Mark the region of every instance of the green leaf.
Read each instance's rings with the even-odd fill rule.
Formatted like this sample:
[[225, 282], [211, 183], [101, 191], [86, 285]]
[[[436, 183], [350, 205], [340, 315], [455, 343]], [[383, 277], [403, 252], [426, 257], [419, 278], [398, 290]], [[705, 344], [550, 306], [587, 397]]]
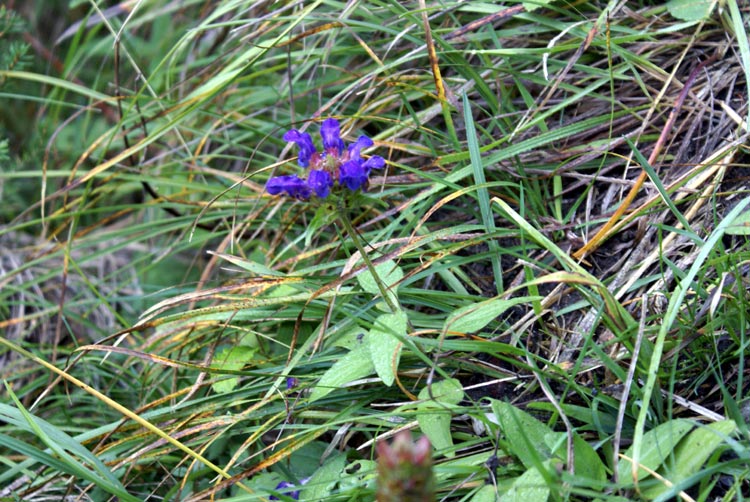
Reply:
[[[234, 347], [223, 349], [216, 354], [213, 361], [213, 366], [221, 370], [237, 371], [242, 369], [251, 359], [252, 361], [257, 349], [244, 345]], [[239, 377], [234, 376], [220, 380], [212, 384], [212, 389], [216, 392], [220, 394], [231, 392], [236, 387], [239, 382]]]
[[[417, 419], [421, 430], [428, 438], [433, 447], [438, 451], [452, 448], [453, 444], [451, 429], [452, 407], [458, 404], [463, 398], [464, 393], [460, 382], [454, 378], [435, 383], [431, 388], [426, 387], [421, 390], [418, 397], [422, 401], [418, 406], [419, 412]], [[453, 452], [446, 452], [446, 457], [454, 457]]]
[[388, 260], [374, 265], [377, 277], [376, 279], [369, 270], [365, 270], [356, 276], [361, 287], [367, 292], [373, 295], [380, 295], [380, 290], [377, 283], [377, 279], [381, 281], [385, 288], [392, 297], [396, 304], [396, 291], [398, 283], [404, 276], [403, 270], [392, 260]]
[[541, 297], [520, 297], [511, 299], [495, 298], [483, 301], [463, 307], [453, 312], [446, 320], [444, 326], [444, 331], [451, 331], [465, 333], [472, 333], [482, 329], [508, 309], [516, 305], [533, 302], [541, 299]]
[[[451, 411], [446, 409], [441, 411], [431, 412], [420, 412], [417, 417], [418, 423], [422, 431], [428, 438], [432, 446], [438, 451], [452, 448], [453, 442], [451, 431], [451, 419], [452, 415]], [[451, 457], [455, 454], [451, 452], [446, 452], [446, 457]]]
[[35, 459], [42, 462], [54, 459], [49, 465], [80, 479], [85, 480], [97, 486], [103, 490], [128, 502], [137, 502], [138, 498], [128, 493], [122, 484], [102, 461], [72, 437], [52, 424], [32, 414], [24, 408], [8, 384], [4, 381], [6, 390], [15, 404], [15, 408], [5, 405], [0, 408], [0, 416], [2, 420], [11, 423], [32, 433], [53, 453], [54, 457], [31, 447], [27, 451], [31, 453], [41, 453]]
[[363, 342], [357, 347], [344, 356], [326, 371], [312, 391], [310, 397], [310, 402], [316, 401], [327, 395], [334, 390], [352, 381], [369, 376], [373, 373], [375, 369], [369, 351], [369, 347]]
[[458, 405], [464, 396], [463, 388], [459, 380], [450, 378], [433, 384], [430, 388], [426, 387], [421, 390], [417, 397], [424, 402], [420, 404], [427, 406], [440, 406], [435, 402], [451, 405]]
[[531, 12], [537, 9], [550, 3], [553, 0], [534, 0], [532, 1], [527, 1], [523, 2], [523, 6], [527, 12]]
[[[694, 474], [698, 472], [701, 467], [729, 435], [733, 434], [737, 428], [734, 420], [724, 420], [699, 427], [688, 434], [677, 446], [674, 450], [674, 455], [666, 463], [666, 468], [660, 472], [669, 482], [675, 485], [687, 479]], [[670, 490], [670, 486], [659, 484], [643, 492], [643, 496], [649, 499], [655, 498]]]
[[487, 484], [483, 486], [480, 490], [475, 493], [470, 500], [470, 502], [497, 502], [498, 496], [497, 489], [492, 485]]
[[502, 497], [503, 502], [545, 502], [549, 498], [550, 491], [541, 473], [536, 467], [532, 467], [514, 481], [510, 489]]
[[[643, 435], [640, 459], [640, 465], [655, 471], [673, 451], [675, 447], [680, 441], [694, 426], [693, 422], [683, 419], [677, 419], [661, 424]], [[624, 458], [620, 458], [618, 465], [618, 478], [622, 484], [627, 485], [633, 482], [632, 463]], [[644, 469], [639, 469], [638, 474], [639, 481], [651, 475]], [[632, 458], [634, 445], [623, 454], [628, 458]]]
[[497, 418], [509, 447], [510, 451], [529, 469], [538, 465], [552, 457], [552, 452], [546, 441], [546, 436], [553, 432], [550, 428], [529, 414], [505, 402], [492, 399], [491, 407]]
[[346, 454], [341, 453], [332, 458], [326, 458], [322, 465], [312, 476], [300, 492], [300, 500], [327, 500], [333, 492], [337, 484], [342, 478], [346, 464]]
[[283, 274], [253, 260], [222, 253], [209, 251], [209, 254], [212, 254], [229, 262], [249, 272], [254, 275], [269, 276], [283, 276]]
[[366, 338], [373, 364], [378, 375], [387, 386], [391, 386], [395, 380], [395, 376], [398, 366], [402, 345], [400, 340], [407, 335], [407, 315], [402, 311], [391, 314], [383, 314], [378, 317]]
[[[573, 435], [573, 442], [575, 471], [577, 478], [587, 478], [594, 481], [598, 484], [606, 482], [606, 467], [599, 456], [591, 445], [574, 432]], [[545, 438], [548, 445], [553, 450], [553, 454], [561, 459], [567, 459], [567, 433], [563, 432], [554, 432]]]
[[731, 235], [750, 235], [750, 210], [739, 214], [730, 225], [726, 229], [725, 233]]
[[668, 12], [675, 18], [685, 21], [701, 21], [708, 18], [717, 2], [716, 0], [669, 0], [666, 5]]

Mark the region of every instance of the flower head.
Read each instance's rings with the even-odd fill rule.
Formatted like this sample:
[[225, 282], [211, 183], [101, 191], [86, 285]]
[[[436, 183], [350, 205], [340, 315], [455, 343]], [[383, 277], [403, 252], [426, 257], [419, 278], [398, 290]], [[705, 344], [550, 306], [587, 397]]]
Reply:
[[322, 122], [320, 132], [324, 151], [317, 151], [310, 135], [293, 128], [284, 134], [283, 140], [296, 143], [299, 149], [298, 164], [304, 168], [310, 167], [309, 173], [305, 179], [295, 175], [288, 175], [273, 177], [267, 183], [266, 188], [271, 195], [283, 193], [300, 200], [307, 200], [313, 195], [322, 198], [326, 198], [337, 185], [351, 190], [366, 189], [369, 175], [372, 169], [382, 169], [385, 165], [385, 159], [376, 155], [364, 160], [361, 156], [361, 150], [373, 146], [373, 141], [365, 135], [361, 136], [347, 148], [340, 134], [340, 125], [337, 119], [329, 118]]
[[379, 442], [376, 447], [378, 454], [378, 477], [376, 498], [377, 502], [421, 502], [434, 501], [434, 476], [432, 471], [431, 444], [425, 435], [413, 443], [410, 431], [403, 430], [396, 435], [392, 444], [388, 445], [385, 441]]

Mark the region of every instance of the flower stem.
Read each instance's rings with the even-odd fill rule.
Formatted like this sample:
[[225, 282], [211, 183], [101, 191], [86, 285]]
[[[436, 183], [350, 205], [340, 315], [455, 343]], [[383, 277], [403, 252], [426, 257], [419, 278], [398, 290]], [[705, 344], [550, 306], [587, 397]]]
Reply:
[[347, 232], [352, 239], [362, 258], [366, 266], [373, 277], [384, 300], [393, 313], [397, 313], [400, 309], [398, 305], [394, 303], [392, 295], [390, 295], [382, 281], [379, 277], [374, 266], [367, 253], [358, 235], [353, 226], [347, 210], [344, 208], [339, 212], [341, 216], [341, 220]]

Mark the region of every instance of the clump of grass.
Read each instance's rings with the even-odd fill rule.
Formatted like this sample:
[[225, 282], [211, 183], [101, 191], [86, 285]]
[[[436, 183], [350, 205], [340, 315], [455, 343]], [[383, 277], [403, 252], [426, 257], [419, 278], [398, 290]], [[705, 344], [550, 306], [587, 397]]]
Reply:
[[[3, 115], [0, 189], [15, 201], [0, 211], [0, 321], [4, 388], [0, 432], [0, 498], [94, 500], [375, 500], [376, 443], [396, 429], [418, 429], [432, 444], [435, 495], [440, 500], [733, 500], [748, 496], [746, 327], [747, 209], [745, 178], [748, 103], [746, 15], [732, 0], [687, 22], [679, 5], [529, 4], [358, 2], [343, 4], [320, 0], [308, 4], [260, 2], [122, 4], [109, 10], [87, 5], [54, 17], [35, 6], [18, 10], [30, 29], [0, 32], [0, 45], [22, 38], [38, 57], [24, 68], [0, 66], [0, 92], [19, 111]], [[313, 131], [328, 117], [337, 118], [347, 144], [365, 134], [386, 166], [370, 174], [369, 185], [342, 199], [296, 200], [267, 193], [267, 181], [301, 171], [284, 136], [288, 130]], [[12, 126], [16, 114], [34, 124], [15, 142]]]

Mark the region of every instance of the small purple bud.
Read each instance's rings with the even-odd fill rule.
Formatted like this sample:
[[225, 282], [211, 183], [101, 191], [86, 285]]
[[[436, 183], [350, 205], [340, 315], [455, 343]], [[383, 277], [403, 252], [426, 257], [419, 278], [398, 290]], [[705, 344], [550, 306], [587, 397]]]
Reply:
[[291, 377], [287, 377], [286, 380], [286, 386], [287, 390], [290, 390], [294, 388], [298, 385], [298, 381], [297, 378]]

